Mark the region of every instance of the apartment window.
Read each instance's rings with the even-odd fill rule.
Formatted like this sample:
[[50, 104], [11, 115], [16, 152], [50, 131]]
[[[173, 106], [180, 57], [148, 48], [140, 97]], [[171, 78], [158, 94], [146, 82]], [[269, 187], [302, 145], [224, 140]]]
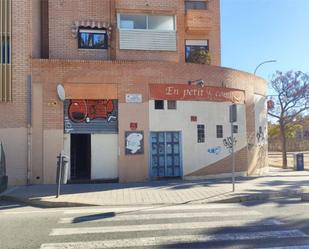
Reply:
[[119, 17], [120, 25], [119, 23], [119, 28], [122, 29], [127, 29], [132, 30], [136, 29], [145, 30], [168, 31], [174, 31], [175, 29], [175, 20], [174, 16], [169, 16], [157, 15], [159, 16], [151, 15], [152, 16], [144, 15], [134, 15], [120, 14]]
[[238, 133], [238, 125], [233, 125], [233, 133], [236, 134]]
[[210, 60], [209, 49], [208, 40], [186, 40], [185, 50], [186, 62], [204, 64], [210, 64]]
[[10, 64], [10, 37], [6, 36], [8, 37], [2, 37], [1, 48], [1, 53], [0, 51], [1, 57], [1, 64]]
[[119, 48], [122, 50], [131, 50], [154, 51], [170, 51], [174, 52], [177, 51], [177, 37], [175, 20], [175, 16], [165, 15], [122, 14], [118, 14], [119, 43]]
[[171, 110], [175, 110], [177, 107], [177, 102], [174, 100], [168, 100], [167, 103], [167, 108]]
[[12, 7], [11, 0], [0, 0], [0, 8], [1, 12], [0, 17], [0, 102], [4, 102], [11, 101], [12, 97], [12, 75], [11, 77], [12, 68], [11, 61], [12, 63], [11, 38], [11, 26], [12, 22], [11, 17], [11, 9]]
[[197, 125], [197, 142], [200, 143], [205, 143], [205, 125]]
[[186, 0], [185, 3], [185, 8], [186, 10], [193, 9], [205, 10], [208, 9], [208, 6], [206, 1], [200, 1], [190, 0]]
[[222, 125], [218, 125], [217, 124], [216, 129], [217, 138], [223, 138], [223, 126]]
[[78, 48], [83, 49], [107, 49], [108, 47], [108, 40], [107, 33], [105, 29], [99, 29], [85, 28], [81, 28], [79, 29], [78, 38]]
[[157, 110], [164, 110], [164, 100], [155, 100], [154, 103], [156, 111]]

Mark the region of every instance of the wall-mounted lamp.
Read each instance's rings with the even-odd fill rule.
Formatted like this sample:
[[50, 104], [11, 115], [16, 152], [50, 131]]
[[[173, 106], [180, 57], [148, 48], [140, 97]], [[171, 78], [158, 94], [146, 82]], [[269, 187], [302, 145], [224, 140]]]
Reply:
[[197, 85], [201, 87], [204, 87], [205, 85], [205, 81], [201, 79], [197, 80], [190, 80], [188, 81], [188, 85], [192, 85], [193, 84]]

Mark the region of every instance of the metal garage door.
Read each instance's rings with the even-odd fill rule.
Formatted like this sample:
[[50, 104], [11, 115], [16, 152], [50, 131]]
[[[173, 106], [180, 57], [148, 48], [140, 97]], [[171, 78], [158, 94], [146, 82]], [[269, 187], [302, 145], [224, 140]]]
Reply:
[[181, 149], [181, 136], [180, 132], [151, 132], [151, 136], [150, 140], [151, 144], [150, 165], [150, 177], [180, 177], [182, 174]]

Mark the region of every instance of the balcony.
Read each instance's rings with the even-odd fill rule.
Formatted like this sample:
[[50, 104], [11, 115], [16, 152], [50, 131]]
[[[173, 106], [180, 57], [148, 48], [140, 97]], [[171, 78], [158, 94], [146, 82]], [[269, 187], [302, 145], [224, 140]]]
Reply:
[[207, 34], [211, 31], [212, 27], [212, 15], [210, 11], [206, 10], [195, 10], [191, 9], [193, 10], [187, 10], [186, 19], [186, 32], [190, 34]]

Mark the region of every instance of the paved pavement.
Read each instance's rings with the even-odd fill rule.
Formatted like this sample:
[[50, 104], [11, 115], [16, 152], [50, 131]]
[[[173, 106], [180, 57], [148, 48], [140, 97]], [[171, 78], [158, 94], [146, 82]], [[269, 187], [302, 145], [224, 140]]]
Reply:
[[266, 176], [260, 177], [249, 177], [237, 178], [236, 186], [236, 190], [233, 194], [230, 179], [219, 180], [187, 181], [161, 181], [140, 183], [120, 184], [89, 184], [67, 185], [62, 185], [62, 194], [59, 198], [55, 198], [56, 189], [56, 185], [39, 185], [25, 186], [12, 188], [3, 193], [0, 198], [8, 200], [12, 200], [34, 205], [49, 207], [82, 206], [95, 205], [103, 206], [128, 205], [149, 205], [172, 204], [200, 203], [221, 202], [239, 202], [249, 200], [256, 200], [287, 196], [292, 197], [299, 197], [302, 190], [305, 186], [309, 186], [309, 171], [300, 171], [282, 170], [274, 168], [270, 168], [269, 172]]

